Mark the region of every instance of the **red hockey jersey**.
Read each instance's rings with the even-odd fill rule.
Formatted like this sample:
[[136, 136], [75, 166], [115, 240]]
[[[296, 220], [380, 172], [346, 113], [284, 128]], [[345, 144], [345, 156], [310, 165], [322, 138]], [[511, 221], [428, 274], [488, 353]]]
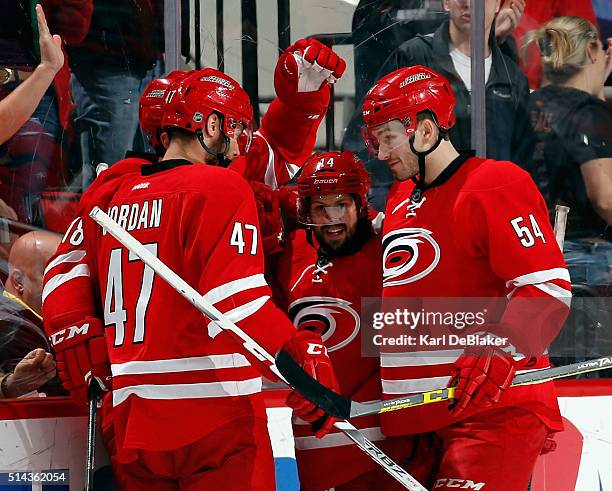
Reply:
[[79, 213], [46, 271], [43, 296], [45, 321], [79, 308], [88, 309], [74, 302], [86, 290], [93, 290], [104, 324], [113, 377], [112, 388], [113, 419], [118, 449], [170, 450], [196, 441], [215, 429], [242, 416], [266, 416], [260, 394], [261, 377], [242, 347], [212, 323], [102, 229], [87, 215], [94, 205], [101, 206], [114, 219], [272, 354], [295, 333], [292, 324], [270, 300], [270, 291], [263, 277], [263, 264], [254, 199], [247, 183], [234, 172], [216, 167], [172, 160], [151, 164], [131, 159], [118, 163], [99, 177], [83, 197]]
[[[280, 98], [274, 99], [263, 118], [260, 129], [255, 133], [251, 147], [247, 155], [236, 158], [229, 167], [244, 176], [247, 180], [263, 183], [273, 189], [277, 189], [289, 181], [312, 152], [316, 141], [317, 131], [329, 104], [329, 87], [325, 85], [319, 91], [310, 93], [297, 94], [290, 100], [283, 102]], [[306, 97], [309, 101], [306, 112], [299, 104], [300, 97]]]
[[[342, 393], [361, 401], [381, 400], [379, 361], [376, 357], [362, 358], [361, 353], [361, 297], [380, 297], [382, 288], [381, 251], [380, 236], [374, 236], [354, 255], [331, 258], [327, 264], [317, 265], [317, 249], [307, 241], [305, 230], [299, 230], [290, 236], [290, 240], [286, 244], [279, 265], [277, 295], [286, 306], [290, 317], [296, 326], [308, 326], [322, 333], [339, 382]], [[320, 440], [313, 435], [308, 424], [296, 418], [293, 425], [300, 481], [305, 490], [318, 490], [332, 488], [374, 468], [375, 464], [337, 429]], [[379, 426], [378, 416], [359, 418], [355, 423], [371, 441], [378, 441], [384, 439]]]
[[[415, 204], [410, 198], [414, 185], [411, 180], [394, 184], [388, 199], [383, 232], [383, 299], [419, 297], [508, 297], [500, 322], [511, 341], [529, 337], [521, 336], [527, 332], [552, 341], [567, 315], [571, 293], [569, 275], [549, 221], [545, 203], [529, 175], [513, 163], [479, 159], [463, 153], [440, 176]], [[384, 397], [389, 398], [446, 387], [452, 364], [462, 352], [462, 347], [435, 352], [420, 348], [405, 348], [404, 353], [381, 352], [381, 372]], [[422, 433], [446, 426], [454, 421], [445, 402], [382, 415], [383, 432], [387, 435]], [[534, 412], [551, 429], [562, 429], [553, 383], [510, 388], [496, 407], [519, 406]], [[553, 317], [545, 319], [512, 315], [515, 298], [541, 297], [552, 305]], [[548, 367], [547, 356], [527, 357], [519, 362], [518, 371]], [[474, 414], [466, 410], [461, 418]]]

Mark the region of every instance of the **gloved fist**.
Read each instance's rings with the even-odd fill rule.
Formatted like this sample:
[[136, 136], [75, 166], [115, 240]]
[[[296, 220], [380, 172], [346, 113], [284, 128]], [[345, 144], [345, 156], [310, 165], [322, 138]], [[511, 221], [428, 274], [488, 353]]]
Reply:
[[298, 192], [296, 184], [288, 184], [278, 189], [279, 199], [279, 204], [282, 211], [286, 213], [286, 217], [294, 224], [297, 224], [298, 220]]
[[49, 333], [49, 338], [54, 348], [56, 357], [58, 375], [64, 388], [69, 391], [73, 398], [79, 403], [88, 404], [88, 386], [94, 378], [104, 391], [108, 391], [110, 387], [111, 374], [103, 328], [101, 320], [93, 317], [86, 317], [83, 321]]
[[516, 370], [513, 358], [496, 347], [480, 347], [474, 346], [466, 349], [462, 356], [457, 359], [451, 374], [451, 384], [456, 382], [455, 399], [451, 407], [453, 416], [457, 416], [469, 406], [473, 408], [487, 408], [500, 401], [502, 394], [511, 385]]
[[[311, 331], [303, 330], [296, 332], [295, 336], [286, 343], [282, 349], [289, 353], [300, 366], [311, 376], [325, 386], [338, 393], [339, 388], [334, 370], [320, 335]], [[292, 391], [286, 401], [287, 405], [293, 409], [295, 415], [312, 424], [313, 431], [317, 437], [321, 438], [330, 432], [336, 419], [330, 416], [324, 411], [295, 391]]]
[[317, 92], [326, 82], [332, 84], [341, 78], [346, 68], [346, 62], [329, 47], [314, 39], [301, 39], [289, 47], [278, 60], [275, 75], [275, 87], [280, 78], [290, 83], [296, 92]]

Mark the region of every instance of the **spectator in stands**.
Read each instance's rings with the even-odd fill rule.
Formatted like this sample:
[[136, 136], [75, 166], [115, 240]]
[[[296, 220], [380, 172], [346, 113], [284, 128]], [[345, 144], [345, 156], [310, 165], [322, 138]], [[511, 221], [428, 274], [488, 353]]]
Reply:
[[14, 210], [1, 199], [0, 200], [0, 223], [2, 223], [0, 235], [0, 287], [3, 287], [5, 281], [8, 275], [8, 259], [10, 250], [14, 242], [18, 237], [4, 226], [8, 220], [13, 221], [17, 221], [18, 219], [17, 215]]
[[[65, 61], [53, 79], [55, 87], [45, 92], [31, 117], [21, 127], [13, 137], [0, 147], [0, 197], [14, 209], [21, 221], [41, 224], [34, 211], [34, 204], [51, 176], [63, 179], [63, 159], [72, 107], [69, 90], [69, 68]], [[47, 71], [36, 68], [42, 63], [45, 68], [50, 62], [50, 52], [58, 48], [46, 33], [40, 37], [36, 21], [32, 15], [35, 11], [36, 0], [0, 0], [0, 100], [5, 99], [15, 90], [19, 90], [16, 97], [26, 109], [32, 106], [19, 96], [26, 91], [20, 87], [27, 82], [34, 88], [40, 83], [40, 73]], [[91, 0], [43, 0], [41, 3], [46, 12], [50, 29], [68, 43], [81, 41], [86, 34], [91, 14]], [[53, 53], [52, 64], [58, 63], [57, 53]], [[19, 119], [23, 120], [23, 112]]]
[[[57, 73], [62, 67], [64, 63], [64, 57], [61, 47], [61, 37], [57, 35], [51, 35], [41, 6], [37, 4], [36, 9], [39, 31], [39, 37], [41, 60], [39, 64], [33, 72], [29, 72], [28, 78], [0, 102], [0, 120], [2, 124], [0, 128], [0, 145], [5, 142], [16, 133], [21, 126], [26, 122], [35, 111]], [[4, 78], [14, 76], [8, 69], [4, 68], [1, 74]]]
[[358, 104], [374, 83], [383, 61], [387, 58], [398, 45], [405, 41], [414, 37], [418, 34], [433, 32], [447, 17], [442, 8], [442, 0], [436, 0], [425, 2], [421, 0], [383, 0], [377, 3], [370, 0], [360, 0], [355, 10], [352, 22], [352, 31], [355, 60], [354, 64], [355, 76], [355, 99]]
[[55, 362], [52, 355], [40, 347], [29, 352], [15, 367], [13, 371], [6, 373], [0, 373], [0, 398], [12, 398], [21, 397], [42, 387], [56, 376]]
[[[612, 37], [612, 6], [609, 0], [593, 0], [593, 5], [601, 37], [601, 39], [607, 39]], [[612, 77], [609, 77], [605, 84], [608, 86], [612, 85]]]
[[[355, 75], [355, 99], [358, 106], [374, 83], [382, 64], [398, 46], [420, 34], [432, 33], [449, 17], [443, 6], [444, 0], [383, 0], [377, 3], [370, 0], [360, 0], [355, 10], [352, 22], [352, 37], [355, 59], [354, 65]], [[525, 0], [505, 0], [497, 16], [495, 30], [498, 42], [502, 43], [518, 24], [525, 9]]]
[[566, 232], [565, 255], [573, 283], [582, 283], [590, 285], [612, 285], [612, 162], [612, 114], [603, 101], [603, 85], [612, 70], [612, 38], [604, 46], [594, 25], [581, 17], [560, 17], [550, 21], [538, 30], [528, 35], [528, 41], [537, 43], [541, 52], [544, 75], [551, 84], [541, 88], [531, 94], [530, 109], [531, 117], [537, 137], [537, 142], [532, 173], [552, 213], [556, 204], [564, 204], [570, 207]]
[[609, 0], [593, 0], [593, 6], [599, 27], [602, 38], [607, 39], [608, 37], [612, 37], [612, 9]]
[[[500, 7], [500, 0], [485, 0], [485, 60], [487, 139], [487, 156], [495, 159], [526, 163], [531, 155], [533, 141], [527, 111], [529, 93], [526, 79], [514, 62], [500, 51], [495, 38], [493, 24]], [[471, 58], [470, 2], [466, 0], [445, 0], [444, 5], [449, 13], [449, 20], [441, 25], [433, 35], [419, 36], [402, 44], [387, 60], [381, 71], [380, 76], [405, 66], [418, 65], [428, 66], [439, 72], [450, 81], [457, 100], [455, 111], [457, 122], [450, 132], [450, 138], [456, 148], [467, 149], [471, 147]]]
[[140, 95], [150, 80], [161, 73], [160, 61], [163, 53], [163, 0], [94, 0], [94, 11], [89, 34], [82, 44], [69, 48], [70, 62], [73, 73], [73, 88], [77, 111], [75, 125], [81, 139], [83, 190], [95, 179], [95, 168], [100, 163], [112, 164], [124, 158], [126, 151], [132, 149], [138, 129], [138, 103]]
[[[529, 127], [526, 109], [528, 98], [527, 82], [515, 62], [502, 51], [497, 40], [505, 40], [516, 26], [525, 7], [525, 0], [505, 0], [502, 5], [500, 0], [486, 0], [486, 22], [485, 37], [488, 41], [485, 47], [487, 84], [487, 156], [501, 160], [524, 162], [530, 157], [533, 141]], [[433, 34], [426, 35], [420, 34], [401, 43], [384, 62], [375, 80], [401, 67], [418, 64], [429, 66], [444, 75], [451, 83], [457, 98], [456, 114], [457, 123], [450, 133], [451, 139], [457, 148], [466, 149], [471, 147], [471, 119], [470, 96], [471, 85], [470, 62], [470, 2], [466, 0], [443, 0], [442, 5], [448, 15]], [[363, 155], [363, 145], [358, 137], [361, 120], [361, 113], [353, 115], [343, 142], [343, 146]], [[379, 184], [375, 178], [373, 186], [379, 191], [374, 207], [381, 210], [381, 194]], [[379, 166], [374, 161], [367, 165], [370, 171], [372, 167], [385, 169], [387, 165]]]
[[0, 301], [0, 370], [5, 372], [13, 368], [19, 360], [34, 348], [48, 348], [47, 339], [42, 328], [41, 306], [42, 302], [42, 278], [47, 261], [55, 251], [60, 241], [60, 237], [53, 233], [44, 231], [28, 232], [17, 239], [11, 249], [9, 259], [9, 274]]
[[[530, 88], [535, 90], [543, 84], [542, 73], [542, 66], [537, 48], [524, 52], [522, 48], [527, 41], [524, 35], [539, 28], [549, 21], [556, 17], [565, 16], [581, 16], [593, 24], [597, 25], [593, 4], [594, 0], [547, 0], [545, 1], [528, 1], [524, 14], [513, 35], [521, 53], [521, 68], [528, 78]], [[610, 0], [600, 0], [608, 4], [606, 9], [610, 10]]]

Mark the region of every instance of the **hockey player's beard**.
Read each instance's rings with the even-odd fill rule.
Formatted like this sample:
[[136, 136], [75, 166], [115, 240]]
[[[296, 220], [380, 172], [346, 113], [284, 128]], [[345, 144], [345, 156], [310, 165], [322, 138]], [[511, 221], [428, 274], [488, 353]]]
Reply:
[[[350, 255], [359, 251], [372, 235], [371, 224], [368, 219], [360, 219], [350, 227], [346, 225], [331, 225], [320, 227], [313, 227], [314, 234], [320, 246], [320, 253], [329, 257], [334, 257]], [[336, 241], [329, 232], [340, 227], [345, 227], [343, 232]]]
[[315, 237], [320, 244], [331, 251], [335, 251], [342, 248], [347, 242], [350, 242], [355, 233], [356, 225], [355, 223], [351, 228], [345, 224], [337, 224], [333, 225], [327, 225], [314, 228]]

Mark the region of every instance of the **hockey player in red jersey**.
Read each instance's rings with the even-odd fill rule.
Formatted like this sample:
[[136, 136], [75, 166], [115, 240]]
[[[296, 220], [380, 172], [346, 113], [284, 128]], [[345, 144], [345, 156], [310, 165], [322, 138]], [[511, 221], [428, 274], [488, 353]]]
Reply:
[[413, 302], [419, 297], [426, 307], [426, 297], [495, 297], [505, 304], [497, 318], [488, 317], [481, 338], [488, 334], [509, 339], [503, 350], [490, 344], [440, 349], [420, 346], [381, 354], [382, 387], [385, 398], [436, 389], [449, 384], [457, 384], [454, 405], [435, 404], [384, 414], [381, 418], [385, 435], [418, 435], [418, 450], [406, 469], [430, 489], [485, 489], [511, 491], [526, 489], [536, 460], [549, 433], [563, 429], [552, 382], [520, 387], [509, 387], [515, 373], [549, 366], [544, 351], [558, 332], [568, 312], [571, 290], [568, 273], [549, 222], [546, 204], [528, 174], [513, 163], [475, 157], [471, 152], [457, 152], [446, 135], [455, 122], [453, 111], [455, 99], [448, 81], [432, 70], [422, 66], [412, 66], [386, 75], [369, 91], [363, 105], [364, 138], [368, 147], [382, 160], [386, 160], [396, 180], [388, 197], [383, 232], [383, 302]]
[[[151, 163], [141, 159], [125, 159], [101, 174], [82, 197], [78, 214], [46, 270], [43, 295], [43, 321], [57, 353], [59, 375], [75, 399], [86, 400], [87, 387], [93, 378], [112, 392], [104, 399], [112, 404], [114, 467], [117, 484], [121, 490], [274, 490], [274, 467], [262, 398], [260, 372], [273, 379], [273, 375], [221, 329], [204, 319], [201, 314], [89, 218], [88, 212], [97, 204], [270, 353], [275, 353], [283, 346], [314, 376], [333, 387], [337, 383], [319, 334], [312, 332], [297, 332], [284, 314], [270, 302], [270, 291], [263, 277], [263, 261], [255, 202], [249, 186], [240, 175], [217, 164], [224, 164], [224, 157], [248, 148], [252, 111], [247, 95], [235, 80], [211, 68], [180, 75], [160, 97], [162, 110], [158, 135], [165, 152], [160, 162]], [[302, 400], [301, 409], [307, 414], [317, 411], [314, 406]]]
[[[380, 297], [382, 286], [380, 237], [373, 234], [366, 198], [370, 180], [362, 162], [351, 152], [329, 152], [313, 154], [304, 165], [297, 181], [300, 221], [307, 227], [291, 234], [285, 244], [277, 276], [277, 302], [285, 307], [298, 330], [311, 330], [321, 334], [337, 374], [342, 393], [360, 401], [379, 400], [381, 396], [379, 362], [377, 357], [361, 358], [361, 303], [363, 297]], [[338, 491], [403, 489], [337, 430], [332, 428], [333, 420], [328, 420], [323, 429], [312, 431], [310, 425], [296, 417], [293, 425], [300, 485], [304, 491], [322, 491], [333, 487]], [[369, 416], [355, 422], [371, 441], [384, 440], [377, 416]], [[406, 441], [382, 441], [380, 447], [394, 457], [401, 458], [397, 451], [407, 454]], [[294, 401], [290, 395], [288, 402], [291, 407]]]

